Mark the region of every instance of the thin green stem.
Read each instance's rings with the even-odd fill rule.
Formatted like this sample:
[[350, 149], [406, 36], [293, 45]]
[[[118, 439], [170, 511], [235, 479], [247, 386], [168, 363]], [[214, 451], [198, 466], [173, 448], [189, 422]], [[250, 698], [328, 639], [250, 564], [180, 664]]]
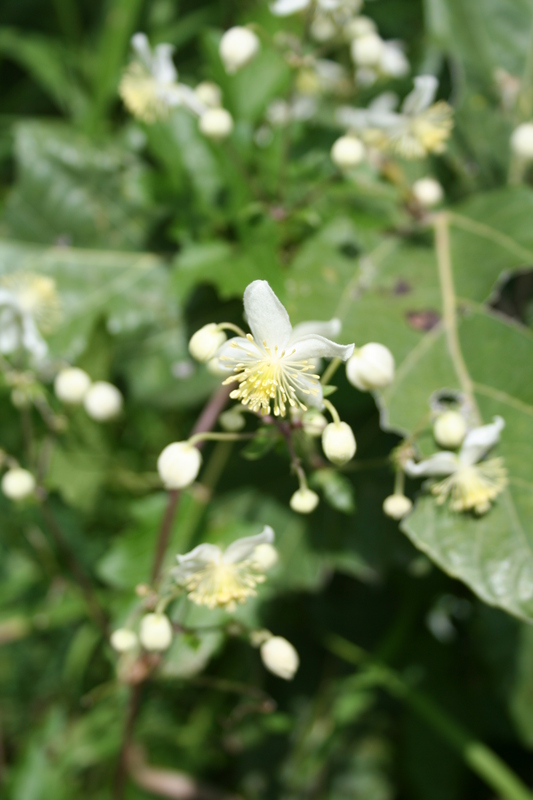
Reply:
[[367, 676], [370, 681], [386, 690], [392, 695], [406, 704], [416, 713], [458, 753], [469, 767], [474, 772], [505, 800], [533, 800], [533, 794], [514, 772], [488, 747], [442, 709], [429, 697], [419, 691], [414, 689], [393, 670], [375, 659], [360, 647], [339, 636], [334, 635], [327, 638], [326, 646], [330, 651], [347, 662], [367, 669]]
[[194, 446], [203, 441], [220, 441], [224, 442], [243, 441], [253, 438], [254, 434], [225, 433], [209, 432], [201, 432], [190, 437], [188, 441], [190, 445]]
[[230, 330], [238, 334], [241, 338], [246, 338], [246, 333], [238, 326], [232, 323], [223, 322], [225, 323], [221, 323], [217, 326], [219, 330]]
[[474, 385], [469, 373], [462, 352], [458, 332], [456, 310], [456, 298], [453, 279], [453, 271], [451, 259], [449, 227], [449, 216], [444, 212], [434, 217], [435, 242], [439, 277], [443, 306], [443, 319], [449, 352], [460, 387], [470, 404], [479, 421], [481, 420], [474, 392]]
[[323, 399], [323, 403], [324, 405], [330, 413], [332, 417], [335, 424], [339, 425], [341, 421], [340, 417], [336, 409], [331, 402], [327, 399]]

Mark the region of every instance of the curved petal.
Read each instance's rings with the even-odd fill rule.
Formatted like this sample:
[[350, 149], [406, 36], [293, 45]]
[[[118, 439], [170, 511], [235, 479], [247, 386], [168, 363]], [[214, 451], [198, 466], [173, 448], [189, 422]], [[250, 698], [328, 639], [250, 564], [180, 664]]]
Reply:
[[153, 65], [153, 58], [149, 42], [146, 34], [139, 32], [132, 36], [131, 41], [131, 46], [135, 53], [141, 61], [151, 73]]
[[215, 355], [221, 362], [223, 366], [232, 369], [238, 364], [246, 362], [250, 360], [255, 361], [262, 357], [258, 347], [255, 343], [242, 337], [237, 336], [230, 339], [223, 343], [217, 351]]
[[402, 113], [411, 116], [418, 114], [429, 107], [434, 100], [438, 87], [438, 79], [431, 75], [422, 75], [414, 78], [415, 88], [408, 94], [403, 103], [401, 109]]
[[300, 323], [293, 327], [290, 343], [309, 335], [313, 334], [329, 338], [336, 337], [340, 334], [342, 326], [341, 322], [338, 318], [334, 318], [328, 321], [312, 321]]
[[457, 471], [459, 464], [458, 456], [454, 453], [447, 451], [442, 451], [432, 456], [428, 459], [417, 463], [411, 460], [407, 461], [404, 468], [405, 473], [411, 477], [445, 476], [450, 475]]
[[247, 287], [244, 293], [244, 307], [247, 320], [255, 340], [260, 344], [265, 343], [270, 349], [276, 347], [283, 349], [287, 344], [291, 336], [292, 328], [288, 313], [266, 281], [256, 280]]
[[154, 77], [159, 81], [163, 83], [173, 83], [177, 78], [177, 72], [172, 60], [172, 55], [174, 51], [174, 47], [170, 44], [160, 44], [155, 47], [153, 57], [153, 65], [152, 69]]
[[258, 545], [273, 542], [275, 537], [273, 529], [269, 526], [265, 526], [263, 530], [260, 534], [254, 536], [241, 538], [229, 545], [224, 554], [223, 559], [224, 563], [235, 563], [247, 560], [253, 553]]
[[287, 16], [302, 10], [308, 7], [310, 3], [310, 0], [276, 0], [270, 7], [270, 12], [277, 16]]
[[344, 361], [348, 360], [353, 353], [354, 349], [354, 344], [346, 345], [340, 345], [322, 336], [310, 334], [292, 342], [290, 346], [292, 352], [286, 354], [291, 360], [300, 361], [312, 358], [339, 358]]
[[196, 547], [188, 553], [183, 555], [176, 555], [180, 566], [197, 569], [209, 563], [219, 560], [222, 555], [222, 550], [217, 546], [212, 544], [204, 543]]
[[492, 423], [474, 429], [467, 434], [460, 451], [459, 456], [461, 463], [467, 465], [472, 465], [480, 461], [487, 452], [499, 441], [501, 432], [505, 426], [505, 422], [503, 418], [499, 416], [495, 416]]
[[300, 387], [297, 392], [298, 396], [307, 407], [312, 407], [321, 410], [323, 407], [323, 394], [322, 385], [319, 380], [311, 378], [311, 376], [305, 374], [300, 376], [299, 381]]

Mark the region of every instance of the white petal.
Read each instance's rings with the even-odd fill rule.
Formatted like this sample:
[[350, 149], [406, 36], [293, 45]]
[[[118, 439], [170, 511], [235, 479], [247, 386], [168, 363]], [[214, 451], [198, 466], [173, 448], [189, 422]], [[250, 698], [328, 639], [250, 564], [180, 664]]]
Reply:
[[40, 334], [31, 316], [27, 315], [23, 315], [22, 320], [22, 343], [25, 349], [38, 361], [43, 359], [46, 355], [48, 351], [48, 346]]
[[175, 88], [177, 97], [179, 98], [178, 104], [182, 104], [191, 111], [199, 116], [205, 113], [206, 107], [198, 98], [195, 91], [185, 84], [178, 83]]
[[241, 538], [229, 545], [224, 554], [223, 559], [224, 563], [237, 563], [248, 559], [253, 553], [256, 547], [261, 544], [272, 543], [275, 537], [273, 529], [266, 525], [264, 529], [260, 534], [254, 536]]
[[261, 345], [264, 341], [268, 347], [284, 349], [290, 338], [292, 329], [288, 313], [266, 281], [256, 280], [247, 287], [244, 293], [244, 307], [247, 320], [255, 340]]
[[472, 430], [466, 436], [460, 451], [459, 457], [462, 464], [472, 465], [480, 461], [487, 452], [499, 441], [501, 432], [505, 426], [505, 422], [502, 417], [497, 416], [493, 418], [493, 423], [482, 426]]
[[399, 96], [394, 92], [389, 91], [387, 92], [383, 92], [379, 95], [369, 104], [368, 109], [371, 111], [391, 112], [397, 109], [399, 102]]
[[312, 321], [300, 323], [293, 328], [290, 342], [294, 342], [308, 335], [313, 334], [329, 338], [336, 337], [340, 334], [342, 325], [339, 319], [334, 318], [328, 321]]
[[302, 10], [309, 6], [310, 0], [276, 0], [270, 7], [271, 13], [272, 13], [278, 16], [286, 16]]
[[360, 109], [347, 106], [341, 106], [335, 110], [335, 120], [343, 127], [359, 131], [363, 130], [369, 126], [368, 117], [368, 111], [364, 109]]
[[152, 53], [147, 36], [143, 33], [140, 32], [133, 35], [131, 41], [131, 45], [136, 54], [139, 58], [150, 71], [152, 70]]
[[441, 476], [450, 475], [457, 471], [459, 464], [458, 456], [454, 453], [447, 451], [442, 451], [421, 462], [417, 463], [411, 460], [407, 461], [404, 468], [407, 475], [414, 477]]
[[225, 342], [216, 352], [215, 357], [220, 360], [221, 366], [231, 370], [238, 364], [250, 361], [256, 361], [264, 356], [257, 345], [249, 340], [242, 337], [233, 337]]
[[177, 80], [177, 72], [172, 60], [172, 55], [174, 51], [174, 47], [169, 44], [159, 44], [154, 48], [153, 63], [153, 74], [157, 81], [164, 83], [171, 83]]
[[291, 354], [287, 353], [291, 360], [300, 361], [315, 358], [339, 358], [345, 361], [353, 354], [354, 348], [354, 344], [346, 345], [340, 345], [322, 336], [314, 335], [308, 335], [290, 343]]
[[218, 546], [211, 544], [204, 543], [199, 545], [187, 554], [176, 556], [179, 563], [178, 569], [184, 566], [187, 571], [194, 570], [201, 568], [205, 565], [219, 560], [222, 555], [222, 551]]
[[434, 99], [438, 88], [438, 81], [433, 75], [423, 75], [414, 78], [415, 87], [409, 95], [405, 99], [402, 105], [402, 113], [412, 116], [420, 113], [430, 106]]
[[302, 390], [298, 391], [298, 395], [302, 401], [306, 406], [316, 408], [320, 410], [323, 408], [323, 395], [322, 386], [319, 381], [304, 374], [299, 379], [299, 383], [307, 388], [307, 391]]

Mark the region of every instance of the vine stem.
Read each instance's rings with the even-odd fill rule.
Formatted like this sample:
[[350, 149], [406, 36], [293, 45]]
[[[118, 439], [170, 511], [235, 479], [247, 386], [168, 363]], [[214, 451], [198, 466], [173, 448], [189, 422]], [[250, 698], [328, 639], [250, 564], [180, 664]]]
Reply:
[[456, 300], [451, 257], [449, 227], [449, 216], [444, 212], [434, 216], [435, 244], [443, 307], [443, 319], [449, 352], [459, 384], [480, 424], [481, 419], [474, 392], [474, 385], [467, 368], [462, 352], [458, 333], [456, 309]]
[[414, 689], [393, 670], [375, 659], [366, 651], [349, 641], [336, 635], [327, 638], [326, 648], [342, 659], [357, 666], [367, 666], [367, 678], [373, 683], [379, 685], [407, 705], [417, 714], [454, 749], [459, 753], [466, 765], [505, 800], [533, 800], [533, 794], [515, 773], [487, 746], [476, 738], [466, 729], [425, 694]]

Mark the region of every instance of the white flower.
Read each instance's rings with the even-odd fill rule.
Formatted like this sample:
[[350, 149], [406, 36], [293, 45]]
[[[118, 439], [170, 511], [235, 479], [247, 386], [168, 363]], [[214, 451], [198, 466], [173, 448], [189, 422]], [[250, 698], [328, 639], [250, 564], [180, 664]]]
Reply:
[[338, 330], [338, 320], [327, 323], [304, 323], [293, 329], [287, 312], [266, 281], [257, 280], [248, 286], [244, 294], [244, 306], [247, 320], [252, 332], [245, 337], [235, 337], [227, 341], [218, 352], [219, 361], [234, 373], [224, 383], [238, 382], [239, 387], [231, 392], [230, 397], [239, 400], [253, 411], [268, 415], [273, 407], [274, 416], [285, 416], [289, 407], [299, 407], [307, 411], [304, 399], [307, 404], [320, 408], [322, 404], [322, 389], [318, 375], [314, 374], [313, 359], [325, 357], [347, 360], [353, 352], [353, 345], [339, 345], [319, 334], [323, 331]]
[[384, 50], [384, 43], [380, 36], [374, 32], [370, 32], [362, 36], [359, 36], [352, 41], [350, 50], [352, 59], [357, 66], [368, 67], [377, 67], [380, 63]]
[[319, 502], [319, 495], [306, 487], [297, 490], [292, 496], [290, 500], [290, 506], [295, 512], [303, 514], [311, 513], [317, 506]]
[[61, 370], [56, 376], [54, 383], [54, 390], [58, 399], [65, 403], [73, 405], [77, 405], [81, 404], [91, 385], [91, 380], [88, 374], [84, 370], [74, 367], [70, 367]]
[[292, 680], [299, 666], [299, 657], [297, 651], [290, 642], [283, 637], [277, 636], [271, 636], [261, 645], [260, 650], [261, 657], [264, 664], [269, 671], [285, 680]]
[[527, 122], [518, 126], [513, 132], [511, 138], [511, 148], [516, 155], [525, 160], [533, 160], [533, 122]]
[[339, 465], [343, 465], [354, 457], [356, 450], [356, 441], [352, 430], [348, 424], [344, 422], [332, 422], [325, 427], [322, 436], [322, 446], [325, 454], [332, 463]]
[[83, 402], [87, 414], [93, 419], [100, 422], [111, 420], [118, 416], [122, 409], [123, 403], [123, 398], [121, 392], [113, 385], [105, 381], [98, 381], [93, 383], [85, 395]]
[[413, 195], [420, 205], [425, 208], [430, 208], [441, 203], [444, 197], [444, 192], [440, 183], [432, 177], [426, 177], [415, 181], [412, 187]]
[[345, 135], [336, 140], [331, 149], [331, 158], [335, 165], [344, 170], [350, 169], [360, 164], [365, 157], [366, 150], [364, 144], [356, 137], [352, 135]]
[[202, 363], [206, 363], [212, 359], [221, 345], [226, 341], [226, 334], [214, 323], [209, 323], [197, 331], [191, 338], [189, 342], [189, 352], [193, 358]]
[[260, 47], [260, 41], [256, 34], [247, 28], [239, 26], [235, 26], [226, 31], [222, 37], [220, 42], [219, 51], [220, 56], [226, 71], [231, 74], [236, 72], [251, 61], [258, 54]]
[[383, 504], [383, 510], [386, 515], [396, 520], [400, 520], [410, 512], [413, 504], [411, 500], [402, 494], [398, 494], [394, 493], [386, 498]]
[[170, 444], [162, 451], [158, 459], [157, 465], [159, 474], [166, 488], [171, 490], [184, 488], [193, 483], [197, 476], [201, 466], [202, 461], [201, 452], [187, 441], [182, 441]]
[[370, 391], [384, 388], [390, 384], [394, 377], [394, 359], [390, 351], [384, 345], [377, 343], [369, 343], [354, 351], [355, 352], [346, 364], [346, 372], [349, 382], [361, 391]]
[[171, 623], [166, 615], [157, 613], [148, 613], [142, 619], [140, 625], [139, 639], [144, 648], [150, 651], [163, 651], [168, 649], [172, 641], [173, 633]]
[[256, 595], [256, 586], [265, 580], [260, 562], [256, 555], [258, 546], [272, 543], [274, 539], [274, 531], [266, 525], [261, 534], [237, 540], [228, 546], [225, 551], [213, 544], [201, 544], [185, 555], [177, 555], [179, 566], [171, 572], [179, 585], [184, 587], [190, 600], [198, 605], [204, 605], [211, 609], [218, 607], [234, 610], [236, 603], [244, 603], [248, 598]]
[[138, 643], [138, 638], [134, 631], [124, 628], [115, 630], [111, 635], [110, 640], [111, 645], [115, 651], [122, 653], [130, 651], [137, 647]]
[[119, 87], [119, 93], [128, 110], [137, 118], [149, 123], [167, 118], [172, 108], [183, 105], [199, 116], [206, 108], [191, 88], [178, 82], [178, 74], [172, 61], [173, 46], [169, 44], [159, 44], [152, 51], [145, 33], [136, 33], [130, 41], [134, 52], [134, 59], [124, 72]]
[[449, 410], [439, 415], [435, 421], [433, 428], [433, 434], [436, 442], [443, 448], [454, 449], [460, 446], [465, 438], [467, 431], [466, 421], [461, 413], [453, 410]]
[[489, 510], [491, 503], [503, 490], [507, 484], [507, 473], [501, 458], [482, 460], [489, 450], [498, 442], [505, 423], [501, 417], [494, 417], [493, 423], [471, 430], [467, 435], [458, 454], [448, 451], [442, 451], [419, 463], [409, 460], [405, 466], [406, 473], [412, 477], [447, 476], [444, 480], [433, 484], [430, 491], [437, 497], [437, 503], [442, 504], [450, 497], [450, 506], [453, 511], [465, 511], [472, 510], [481, 515]]
[[34, 491], [36, 487], [36, 482], [34, 476], [27, 470], [16, 467], [8, 470], [4, 475], [1, 482], [2, 491], [7, 498], [14, 500], [22, 500], [30, 496]]
[[212, 108], [207, 110], [200, 116], [199, 125], [199, 130], [205, 136], [214, 140], [221, 140], [230, 135], [233, 130], [234, 124], [232, 116], [226, 109], [220, 108]]
[[220, 87], [215, 83], [208, 81], [203, 81], [195, 88], [195, 93], [201, 103], [208, 108], [217, 108], [222, 106], [222, 92]]
[[54, 280], [48, 277], [32, 273], [16, 272], [3, 277], [0, 282], [0, 353], [9, 355], [21, 349], [26, 350], [36, 361], [40, 361], [46, 356], [48, 348], [39, 331], [38, 325], [42, 330], [50, 329], [56, 320], [59, 312], [59, 303]]

